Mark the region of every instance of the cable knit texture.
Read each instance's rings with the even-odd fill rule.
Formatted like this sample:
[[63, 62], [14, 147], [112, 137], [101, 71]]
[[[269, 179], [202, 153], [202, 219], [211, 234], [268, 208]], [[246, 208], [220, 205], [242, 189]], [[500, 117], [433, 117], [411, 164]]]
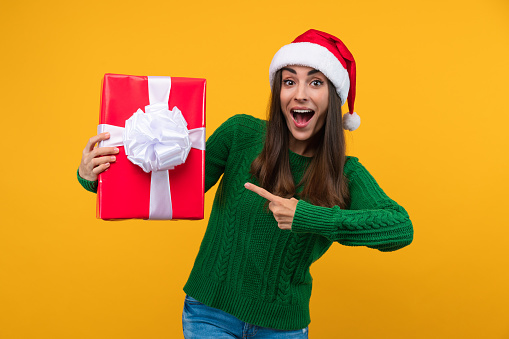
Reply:
[[98, 182], [96, 181], [90, 181], [83, 178], [79, 175], [79, 168], [77, 172], [77, 177], [80, 184], [87, 190], [94, 193], [97, 193]]
[[[348, 157], [344, 171], [349, 180], [351, 203], [349, 210], [342, 210], [337, 206], [330, 208], [315, 206], [303, 200], [298, 202], [291, 231], [279, 229], [273, 215], [265, 206], [266, 200], [244, 188], [244, 182], [259, 184], [249, 173], [251, 163], [261, 151], [265, 138], [266, 122], [247, 115], [238, 115], [229, 119], [219, 127], [207, 141], [205, 186], [207, 191], [222, 177], [217, 190], [207, 229], [193, 268], [184, 290], [187, 294], [205, 304], [225, 311], [248, 323], [283, 330], [292, 330], [304, 328], [310, 323], [309, 308], [312, 280], [309, 270], [310, 265], [322, 256], [335, 241], [347, 246], [366, 246], [383, 251], [393, 251], [410, 244], [413, 238], [413, 227], [406, 211], [386, 195], [366, 169], [353, 157]], [[296, 184], [300, 181], [311, 159], [289, 151], [290, 165]]]

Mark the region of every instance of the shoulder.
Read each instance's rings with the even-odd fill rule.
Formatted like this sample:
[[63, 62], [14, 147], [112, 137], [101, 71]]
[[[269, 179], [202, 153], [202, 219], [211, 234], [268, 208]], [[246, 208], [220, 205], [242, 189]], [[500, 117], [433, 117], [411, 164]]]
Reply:
[[346, 157], [348, 158], [345, 164], [344, 169], [344, 174], [348, 180], [348, 184], [350, 188], [354, 187], [363, 187], [362, 190], [372, 190], [373, 187], [378, 187], [377, 189], [379, 192], [379, 197], [383, 198], [386, 197], [381, 189], [380, 189], [376, 180], [371, 174], [360, 162], [358, 158], [354, 157]]
[[237, 114], [227, 119], [222, 125], [227, 128], [233, 128], [241, 131], [245, 133], [249, 133], [254, 134], [258, 133], [265, 132], [266, 128], [266, 121], [249, 115], [243, 114]]
[[357, 157], [350, 156], [346, 156], [346, 161], [344, 167], [344, 175], [350, 180], [352, 180], [361, 173], [366, 172], [367, 172], [366, 168], [362, 165]]
[[346, 159], [344, 167], [344, 172], [350, 171], [353, 170], [356, 166], [360, 165], [359, 159], [357, 157], [351, 156], [346, 156]]
[[218, 129], [226, 137], [230, 138], [234, 146], [243, 148], [248, 147], [254, 144], [258, 144], [264, 140], [266, 135], [266, 121], [246, 114], [237, 114], [227, 119]]

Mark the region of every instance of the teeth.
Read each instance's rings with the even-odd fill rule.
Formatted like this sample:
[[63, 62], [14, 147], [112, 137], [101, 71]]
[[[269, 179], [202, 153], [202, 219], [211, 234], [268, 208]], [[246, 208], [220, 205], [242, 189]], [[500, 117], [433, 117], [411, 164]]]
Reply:
[[311, 113], [314, 111], [312, 110], [300, 110], [294, 109], [296, 110], [291, 110], [295, 113]]

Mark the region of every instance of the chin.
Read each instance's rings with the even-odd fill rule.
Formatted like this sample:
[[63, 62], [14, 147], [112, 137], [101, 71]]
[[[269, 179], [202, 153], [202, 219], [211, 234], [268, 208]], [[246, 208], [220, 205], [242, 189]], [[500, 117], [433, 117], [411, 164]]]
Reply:
[[301, 142], [311, 141], [316, 133], [313, 133], [313, 130], [311, 129], [307, 131], [299, 131], [294, 129], [290, 129], [290, 133], [293, 138], [294, 139]]
[[312, 134], [311, 133], [295, 132], [296, 133], [291, 133], [294, 139], [298, 140], [299, 141], [307, 141], [311, 139], [312, 138]]

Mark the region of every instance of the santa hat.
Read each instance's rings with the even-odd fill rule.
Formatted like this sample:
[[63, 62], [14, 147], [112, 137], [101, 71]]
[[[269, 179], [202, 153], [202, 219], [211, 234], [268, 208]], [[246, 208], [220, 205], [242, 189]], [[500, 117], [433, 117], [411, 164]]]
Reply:
[[348, 100], [349, 112], [343, 115], [343, 128], [352, 131], [358, 128], [360, 124], [360, 118], [354, 111], [354, 106], [356, 82], [356, 68], [354, 58], [342, 41], [336, 37], [327, 33], [312, 29], [299, 36], [290, 44], [283, 46], [275, 55], [272, 60], [269, 70], [271, 88], [274, 81], [275, 73], [281, 68], [292, 65], [308, 66], [321, 71], [334, 85], [343, 105]]

